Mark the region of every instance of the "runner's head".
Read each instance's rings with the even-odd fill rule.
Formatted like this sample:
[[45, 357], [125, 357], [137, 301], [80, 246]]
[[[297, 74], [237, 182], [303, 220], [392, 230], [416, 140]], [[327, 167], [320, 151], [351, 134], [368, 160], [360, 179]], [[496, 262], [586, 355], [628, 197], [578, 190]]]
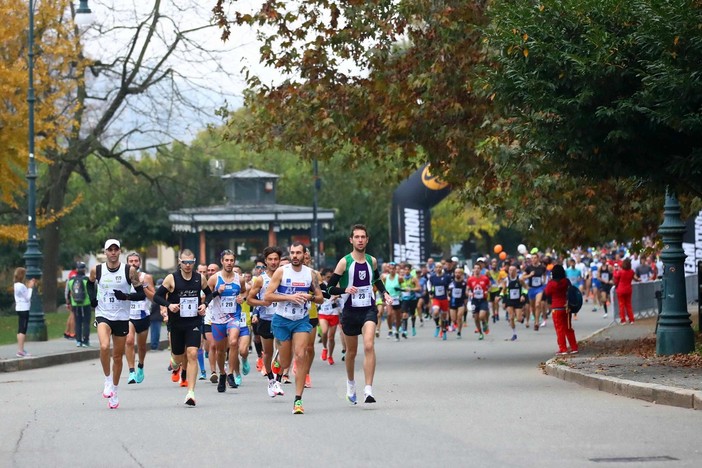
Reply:
[[281, 249], [276, 246], [267, 246], [263, 251], [263, 256], [265, 263], [265, 265], [269, 271], [275, 271], [281, 263], [282, 253]]
[[462, 268], [458, 267], [454, 270], [454, 276], [457, 281], [461, 281], [463, 279], [464, 271]]
[[365, 252], [369, 238], [366, 227], [361, 224], [355, 224], [351, 229], [351, 235], [349, 239], [350, 243], [352, 244], [355, 251], [363, 253]]
[[119, 241], [115, 239], [108, 239], [104, 245], [104, 251], [107, 257], [107, 262], [111, 264], [115, 264], [115, 263], [119, 262], [119, 256], [121, 252], [121, 245]]
[[480, 276], [482, 270], [482, 266], [481, 263], [476, 262], [476, 263], [473, 267], [473, 275], [477, 277], [478, 276]]
[[508, 271], [509, 275], [512, 279], [516, 278], [517, 274], [517, 266], [515, 265], [510, 265]]
[[223, 270], [227, 273], [232, 273], [236, 260], [236, 255], [232, 250], [226, 249], [221, 252], [220, 257], [220, 261]]
[[217, 273], [219, 271], [219, 267], [217, 264], [213, 263], [207, 266], [207, 269], [206, 274], [208, 278], [213, 275]]
[[184, 273], [192, 273], [194, 268], [195, 261], [195, 257], [192, 251], [188, 249], [185, 249], [180, 252], [179, 258], [180, 268]]
[[129, 265], [134, 267], [138, 270], [140, 269], [141, 263], [141, 259], [140, 255], [136, 252], [132, 251], [133, 252], [128, 253], [126, 258], [127, 262]]
[[259, 276], [265, 271], [266, 267], [265, 260], [263, 256], [260, 256], [256, 258], [254, 268], [252, 272], [253, 276]]
[[197, 268], [197, 272], [206, 277], [207, 275], [207, 265], [205, 264], [198, 264]]
[[293, 266], [297, 267], [302, 265], [304, 260], [304, 256], [307, 249], [302, 243], [298, 242], [294, 242], [290, 247], [289, 252], [290, 256], [290, 260]]

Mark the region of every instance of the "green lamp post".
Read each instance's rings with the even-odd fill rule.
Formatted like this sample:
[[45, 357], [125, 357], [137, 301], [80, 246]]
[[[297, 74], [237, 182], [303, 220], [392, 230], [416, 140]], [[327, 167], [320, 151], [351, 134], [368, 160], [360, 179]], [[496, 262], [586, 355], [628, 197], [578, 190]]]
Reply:
[[[27, 248], [24, 254], [26, 269], [26, 275], [28, 279], [36, 279], [38, 283], [31, 298], [27, 334], [27, 339], [31, 341], [47, 341], [47, 332], [40, 292], [41, 268], [43, 257], [40, 250], [36, 222], [36, 186], [37, 172], [35, 156], [35, 130], [34, 117], [35, 95], [33, 70], [34, 72], [34, 12], [36, 0], [29, 0], [28, 57], [28, 141], [29, 157], [27, 177], [28, 183], [28, 233]], [[89, 24], [92, 18], [91, 11], [88, 6], [88, 0], [81, 0], [79, 7], [76, 11], [76, 23], [80, 25]]]
[[663, 247], [661, 258], [664, 264], [664, 270], [662, 282], [662, 292], [663, 302], [656, 335], [657, 339], [656, 350], [657, 355], [667, 355], [693, 352], [695, 343], [693, 331], [691, 325], [690, 315], [687, 310], [687, 301], [685, 284], [684, 265], [685, 255], [682, 246], [682, 238], [686, 228], [680, 217], [680, 206], [674, 194], [666, 192], [664, 211], [664, 220], [659, 229], [663, 242]]

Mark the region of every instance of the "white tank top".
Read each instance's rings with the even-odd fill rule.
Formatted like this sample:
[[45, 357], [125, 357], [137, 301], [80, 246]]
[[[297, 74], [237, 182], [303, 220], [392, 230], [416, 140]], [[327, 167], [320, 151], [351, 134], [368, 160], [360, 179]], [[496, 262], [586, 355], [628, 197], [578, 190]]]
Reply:
[[[293, 270], [292, 263], [282, 266], [283, 272], [280, 284], [276, 292], [279, 294], [291, 295], [297, 293], [302, 293], [309, 294], [310, 289], [312, 282], [312, 270], [306, 266], [302, 265], [301, 271], [297, 272]], [[309, 313], [309, 301], [301, 305], [288, 301], [283, 301], [272, 304], [276, 314], [291, 320], [295, 320], [308, 319]]]
[[[130, 301], [130, 319], [134, 320], [138, 320], [143, 319], [149, 316], [150, 306], [150, 302], [146, 298], [141, 301]], [[142, 285], [144, 284], [145, 273], [140, 271], [139, 275], [139, 279]], [[130, 292], [134, 293], [136, 292], [133, 286], [130, 286]]]
[[[270, 321], [275, 313], [275, 308], [272, 304], [271, 306], [258, 306], [259, 316], [260, 319]], [[262, 281], [262, 285], [258, 295], [259, 300], [263, 300], [263, 297], [269, 285], [271, 279], [269, 275], [264, 271], [260, 277]]]
[[116, 300], [113, 289], [119, 290], [128, 295], [131, 287], [127, 280], [127, 276], [130, 266], [121, 264], [114, 273], [107, 268], [106, 262], [101, 265], [101, 274], [100, 279], [97, 283], [97, 294], [98, 304], [95, 310], [96, 317], [103, 317], [109, 320], [116, 321], [125, 321], [129, 320], [130, 314], [130, 301], [126, 300]]

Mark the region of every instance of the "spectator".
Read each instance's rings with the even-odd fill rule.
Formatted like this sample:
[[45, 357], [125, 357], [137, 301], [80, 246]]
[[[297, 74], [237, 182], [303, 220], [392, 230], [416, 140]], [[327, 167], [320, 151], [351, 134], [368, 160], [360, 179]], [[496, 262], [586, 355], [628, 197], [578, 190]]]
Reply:
[[30, 305], [33, 289], [35, 285], [35, 279], [32, 279], [25, 285], [26, 269], [22, 267], [17, 267], [14, 273], [14, 294], [16, 309], [18, 316], [18, 330], [17, 334], [18, 350], [16, 354], [17, 357], [25, 357], [30, 355], [24, 348], [28, 324]]
[[70, 308], [71, 312], [74, 317], [76, 345], [78, 347], [89, 347], [89, 342], [91, 319], [92, 310], [90, 304], [91, 300], [88, 293], [88, 279], [86, 276], [86, 265], [82, 262], [77, 262], [76, 267], [76, 275], [67, 282], [68, 299], [67, 304]]
[[[552, 270], [552, 280], [547, 283], [544, 293], [551, 297], [553, 323], [556, 332], [558, 348], [556, 355], [574, 354], [578, 354], [578, 345], [572, 325], [570, 312], [567, 308], [567, 293], [570, 283], [566, 276], [565, 270], [562, 265], [556, 264]], [[570, 353], [567, 348], [567, 343], [570, 344]]]
[[627, 258], [622, 261], [622, 267], [615, 270], [614, 281], [617, 296], [619, 304], [620, 316], [620, 320], [621, 324], [626, 324], [628, 319], [628, 323], [634, 323], [634, 318], [632, 304], [632, 280], [640, 281], [638, 277], [631, 267], [631, 260]]
[[64, 336], [65, 339], [71, 340], [75, 338], [75, 318], [69, 295], [68, 281], [75, 277], [77, 273], [76, 269], [72, 269], [68, 275], [68, 279], [66, 283], [64, 294], [66, 306], [68, 314], [65, 327]]

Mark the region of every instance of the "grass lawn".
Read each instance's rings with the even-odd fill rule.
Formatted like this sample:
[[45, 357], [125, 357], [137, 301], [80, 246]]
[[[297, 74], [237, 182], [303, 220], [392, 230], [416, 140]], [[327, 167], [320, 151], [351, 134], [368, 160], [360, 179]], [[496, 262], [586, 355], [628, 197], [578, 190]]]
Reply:
[[[7, 316], [0, 316], [0, 345], [16, 343], [17, 337], [17, 332], [18, 320], [16, 315], [11, 315]], [[68, 311], [53, 313], [46, 313], [45, 318], [47, 329], [48, 338], [51, 339], [63, 337], [63, 333], [65, 329], [65, 324], [67, 319]]]

